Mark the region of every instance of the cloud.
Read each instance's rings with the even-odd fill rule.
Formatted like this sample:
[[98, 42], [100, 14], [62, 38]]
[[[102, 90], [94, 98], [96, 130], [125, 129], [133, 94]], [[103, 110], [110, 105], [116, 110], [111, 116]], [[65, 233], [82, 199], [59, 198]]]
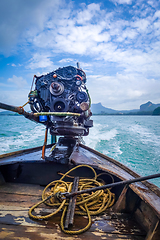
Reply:
[[150, 24], [150, 22], [146, 19], [138, 19], [137, 21], [133, 22], [132, 26], [135, 28], [141, 33], [147, 30], [147, 29]]
[[[152, 49], [146, 49], [146, 46], [150, 48], [148, 44], [154, 35], [159, 36], [159, 23], [157, 18], [159, 15], [159, 11], [157, 11], [149, 17], [143, 18], [132, 16], [129, 21], [118, 17], [121, 13], [116, 16], [116, 12], [107, 12], [107, 10], [101, 9], [101, 5], [93, 3], [88, 5], [83, 5], [83, 7], [78, 10], [74, 9], [72, 5], [59, 8], [59, 5], [55, 5], [58, 12], [52, 9], [48, 13], [48, 18], [43, 15], [46, 10], [51, 6], [51, 2], [48, 3], [43, 10], [44, 2], [41, 0], [37, 11], [42, 17], [41, 21], [38, 13], [34, 26], [37, 24], [36, 32], [32, 32], [30, 28], [27, 32], [27, 39], [28, 43], [34, 46], [32, 56], [27, 67], [31, 69], [40, 68], [49, 68], [54, 65], [51, 59], [56, 54], [66, 53], [72, 55], [77, 54], [77, 55], [94, 57], [100, 60], [114, 62], [128, 71], [132, 69], [132, 65], [136, 65], [134, 61], [138, 61], [140, 66], [148, 60], [148, 66], [151, 62], [154, 62], [154, 59], [150, 60], [147, 56], [146, 52], [150, 53]], [[118, 3], [132, 3], [128, 0], [119, 0]], [[151, 56], [154, 56], [153, 51], [154, 47], [153, 47]], [[138, 12], [138, 7], [133, 10]], [[45, 48], [48, 53], [43, 53]], [[36, 9], [36, 2], [34, 5]]]
[[[42, 0], [31, 1], [17, 0], [13, 7], [11, 0], [7, 0], [0, 3], [1, 11], [0, 19], [2, 23], [0, 26], [1, 36], [0, 41], [1, 51], [5, 53], [14, 47], [15, 54], [17, 48], [17, 55], [21, 51], [27, 58], [25, 66], [28, 72], [38, 71], [39, 72], [44, 72], [52, 70], [64, 64], [72, 64], [79, 60], [81, 65], [88, 74], [93, 74], [88, 76], [88, 83], [93, 95], [94, 102], [101, 101], [107, 105], [114, 106], [119, 102], [119, 106], [128, 100], [126, 106], [135, 101], [139, 107], [139, 102], [158, 99], [159, 87], [160, 63], [160, 13], [158, 1], [145, 1], [141, 0], [137, 2], [130, 0], [111, 0], [116, 4], [111, 9], [109, 3], [105, 9], [105, 2], [86, 4], [80, 4], [74, 1], [70, 2], [51, 0], [46, 1]], [[3, 14], [4, 8], [10, 10], [10, 18], [6, 13], [6, 9]], [[10, 83], [16, 83], [16, 79], [12, 79]]]
[[13, 83], [14, 85], [14, 87], [22, 88], [26, 88], [24, 87], [28, 86], [27, 82], [24, 78], [23, 80], [23, 77], [18, 77], [14, 75], [13, 76], [12, 78], [8, 78], [7, 82], [9, 83]]
[[[62, 15], [57, 21], [55, 25], [51, 23], [54, 19], [50, 19], [50, 31], [46, 29], [34, 37], [34, 43], [37, 48], [41, 49], [45, 48], [50, 49], [57, 54], [63, 53], [70, 54], [72, 57], [75, 54], [95, 59], [101, 63], [112, 64], [112, 76], [99, 75], [102, 76], [96, 79], [92, 76], [87, 77], [92, 79], [89, 85], [95, 102], [104, 102], [107, 106], [110, 102], [110, 106], [117, 105], [117, 98], [120, 103], [119, 106], [129, 99], [129, 101], [137, 101], [137, 104], [148, 98], [155, 100], [155, 99], [150, 93], [150, 89], [158, 95], [159, 90], [158, 90], [159, 83], [156, 79], [159, 77], [160, 71], [160, 61], [158, 58], [160, 49], [158, 39], [152, 42], [153, 36], [160, 36], [159, 27], [159, 11], [151, 11], [151, 15], [147, 15], [150, 10], [147, 4], [142, 6], [135, 5], [135, 9], [133, 9], [128, 20], [121, 18], [121, 13], [119, 12], [117, 16], [116, 13], [102, 9], [100, 4], [91, 4], [87, 6], [84, 4], [82, 9], [78, 11], [74, 10], [72, 12], [68, 10], [65, 11], [65, 20]], [[91, 60], [91, 66], [89, 66], [89, 72], [95, 72], [99, 70]], [[131, 1], [115, 1], [120, 4], [124, 3], [131, 4]], [[59, 61], [62, 63], [70, 60], [73, 58], [69, 58]], [[108, 102], [104, 100], [107, 95]], [[155, 80], [151, 82], [150, 78]], [[105, 71], [102, 68], [102, 73]], [[153, 86], [149, 83], [152, 82]], [[141, 10], [141, 16], [139, 14]]]
[[17, 0], [14, 2], [11, 0], [7, 0], [3, 1], [0, 1], [0, 33], [1, 31], [0, 38], [0, 51], [1, 53], [9, 55], [12, 49], [14, 49], [17, 43], [21, 43], [25, 41], [26, 38], [31, 38], [32, 34], [36, 34], [40, 31], [43, 31], [44, 25], [47, 20], [50, 13], [51, 9], [55, 9], [53, 10], [56, 11], [59, 4], [62, 4], [62, 1], [50, 0], [45, 1], [43, 0], [33, 0], [35, 1], [30, 0], [24, 1], [26, 0]]
[[119, 4], [132, 4], [132, 0], [111, 0], [116, 4], [116, 3]]
[[67, 63], [74, 62], [74, 64], [76, 60], [75, 60], [71, 58], [67, 58], [59, 60], [59, 63]]
[[[115, 76], [92, 75], [88, 76], [88, 81], [87, 83], [88, 87], [91, 97], [93, 103], [101, 102], [105, 106], [113, 108], [119, 110], [128, 109], [136, 108], [138, 109], [140, 105], [146, 101], [146, 99], [150, 100], [153, 102], [157, 102], [157, 99], [159, 94], [160, 82], [154, 79], [151, 80], [141, 76], [140, 74], [118, 74]], [[152, 94], [154, 91], [154, 97]]]
[[[8, 104], [17, 106], [21, 106], [28, 101], [28, 94], [30, 90], [30, 87], [27, 82], [22, 76], [18, 77], [14, 75], [13, 76], [12, 78], [8, 78], [6, 83], [0, 83], [0, 85], [2, 88], [0, 90], [0, 102], [2, 102]], [[28, 110], [29, 110], [28, 106], [27, 109]]]
[[50, 54], [40, 53], [34, 53], [32, 58], [29, 60], [29, 64], [25, 67], [28, 69], [36, 69], [40, 68], [42, 69], [46, 68], [49, 69], [53, 68], [53, 63], [50, 59], [51, 55]]
[[78, 12], [76, 18], [77, 25], [78, 24], [83, 24], [91, 21], [92, 19], [97, 17], [98, 14], [99, 16], [100, 10], [100, 6], [99, 4], [91, 3], [93, 4], [89, 4], [88, 7], [87, 5], [85, 9]]
[[[15, 90], [9, 91], [11, 90], [0, 90], [0, 102], [4, 102], [3, 103], [15, 106], [21, 106], [28, 101], [28, 98], [29, 90], [25, 89], [22, 90], [24, 91]], [[28, 105], [27, 107], [24, 108], [28, 111], [29, 109]]]
[[[95, 57], [102, 60], [114, 62], [120, 66], [125, 68], [128, 70], [132, 68], [131, 65], [138, 61], [140, 66], [148, 61], [148, 65], [155, 59], [149, 60], [146, 52], [150, 53], [151, 49], [146, 49], [146, 46], [149, 47], [148, 43], [154, 35], [158, 34], [158, 23], [156, 20], [153, 27], [153, 16], [145, 18], [131, 18], [130, 21], [119, 19], [117, 19], [115, 13], [109, 13], [101, 9], [99, 4], [90, 4], [77, 13], [76, 10], [71, 13], [68, 9], [65, 13], [65, 19], [63, 22], [63, 16], [57, 20], [56, 25], [50, 23], [50, 30], [46, 29], [35, 36], [33, 42], [37, 48], [41, 49], [45, 48], [52, 51], [57, 54], [63, 53], [83, 55], [86, 56]], [[49, 21], [55, 23], [53, 18]], [[94, 15], [94, 21], [92, 20]]]

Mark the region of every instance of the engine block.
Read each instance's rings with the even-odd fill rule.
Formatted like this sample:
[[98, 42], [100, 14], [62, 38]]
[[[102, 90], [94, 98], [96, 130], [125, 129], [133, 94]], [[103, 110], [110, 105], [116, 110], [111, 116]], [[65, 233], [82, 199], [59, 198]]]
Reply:
[[[93, 125], [92, 120], [89, 119], [91, 115], [90, 106], [90, 97], [88, 91], [86, 87], [86, 76], [85, 72], [81, 69], [70, 66], [66, 66], [68, 67], [59, 68], [56, 70], [45, 75], [39, 76], [40, 77], [35, 76], [35, 90], [30, 92], [29, 99], [30, 107], [33, 113], [41, 112], [45, 112], [52, 113], [49, 117], [47, 115], [46, 121], [49, 126], [51, 135], [88, 135], [89, 129]], [[73, 113], [79, 113], [79, 115], [62, 116], [59, 114], [64, 112]]]

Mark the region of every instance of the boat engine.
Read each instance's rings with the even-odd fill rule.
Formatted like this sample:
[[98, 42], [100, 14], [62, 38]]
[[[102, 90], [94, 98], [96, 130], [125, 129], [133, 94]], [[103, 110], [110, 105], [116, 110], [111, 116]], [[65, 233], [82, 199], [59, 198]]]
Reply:
[[66, 66], [68, 67], [59, 68], [52, 72], [45, 75], [39, 76], [35, 76], [35, 90], [30, 92], [29, 97], [29, 101], [30, 107], [33, 113], [39, 115], [39, 121], [47, 125], [50, 129], [50, 135], [76, 136], [86, 136], [89, 132], [89, 128], [93, 126], [93, 122], [90, 119], [91, 114], [90, 107], [90, 97], [86, 85], [86, 75], [84, 71], [78, 67], [76, 68], [72, 66]]

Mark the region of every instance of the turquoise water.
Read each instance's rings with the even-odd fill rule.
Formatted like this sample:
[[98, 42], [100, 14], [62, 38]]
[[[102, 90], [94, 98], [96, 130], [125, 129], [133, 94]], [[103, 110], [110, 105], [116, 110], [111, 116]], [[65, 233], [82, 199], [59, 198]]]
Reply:
[[[156, 116], [93, 116], [94, 126], [90, 131], [89, 136], [83, 138], [87, 145], [111, 157], [124, 164], [142, 176], [158, 173], [160, 172], [160, 117]], [[26, 119], [22, 116], [0, 116], [0, 154], [31, 147], [42, 145], [44, 140], [45, 128], [43, 125], [32, 122]], [[160, 187], [160, 179], [155, 179], [150, 181]]]

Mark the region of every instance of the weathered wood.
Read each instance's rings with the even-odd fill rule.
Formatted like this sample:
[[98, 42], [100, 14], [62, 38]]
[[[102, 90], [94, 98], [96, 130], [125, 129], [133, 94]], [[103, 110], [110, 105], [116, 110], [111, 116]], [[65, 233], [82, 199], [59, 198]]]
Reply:
[[[48, 220], [33, 220], [28, 217], [28, 212], [29, 208], [40, 200], [43, 188], [38, 185], [31, 185], [34, 183], [39, 185], [42, 178], [44, 184], [44, 179], [47, 175], [45, 182], [49, 182], [58, 178], [57, 172], [65, 172], [67, 166], [56, 163], [50, 163], [48, 164], [39, 159], [41, 151], [31, 151], [27, 151], [11, 157], [9, 156], [0, 160], [1, 164], [5, 165], [8, 171], [8, 177], [10, 173], [14, 175], [14, 165], [11, 172], [7, 164], [18, 163], [22, 161], [21, 168], [22, 172], [16, 172], [16, 176], [22, 173], [22, 180], [25, 175], [25, 184], [16, 183], [12, 184], [3, 182], [4, 184], [0, 186], [0, 230], [0, 239], [68, 239], [112, 239], [145, 239], [146, 234], [135, 222], [130, 219], [132, 213], [146, 230], [147, 232], [149, 230], [147, 237], [151, 236], [153, 240], [159, 240], [157, 232], [160, 230], [160, 225], [158, 222], [154, 222], [156, 216], [160, 219], [160, 200], [159, 195], [152, 191], [153, 187], [150, 189], [145, 182], [139, 183], [135, 183], [129, 186], [129, 189], [123, 189], [121, 194], [117, 203], [117, 211], [123, 210], [131, 214], [127, 216], [117, 213], [113, 216], [112, 212], [101, 217], [92, 218], [93, 222], [91, 228], [85, 233], [79, 236], [72, 237], [61, 232], [59, 225], [61, 213]], [[137, 176], [131, 172], [110, 159], [102, 155], [88, 149], [80, 147], [78, 152], [72, 155], [74, 164], [80, 164], [84, 163], [94, 166], [99, 172], [103, 171], [112, 175], [116, 182], [120, 180], [128, 180], [133, 179]], [[79, 229], [85, 226], [88, 221], [86, 217], [76, 216], [73, 228], [77, 227]], [[54, 210], [45, 204], [35, 210], [36, 214], [44, 214], [52, 212]], [[115, 193], [117, 197], [122, 189], [117, 187], [112, 189]], [[5, 168], [1, 167], [2, 175], [5, 174]], [[92, 173], [86, 171], [87, 176], [92, 177]], [[14, 178], [10, 178], [8, 181], [15, 182]], [[107, 181], [105, 181], [110, 183], [110, 178], [106, 176]], [[135, 208], [136, 200], [140, 199]], [[38, 166], [38, 175], [35, 174]], [[47, 177], [50, 172], [50, 178]], [[126, 208], [124, 204], [126, 200]], [[42, 168], [47, 165], [47, 168]], [[32, 161], [36, 159], [33, 163]]]
[[142, 201], [141, 202], [139, 206], [135, 212], [135, 217], [136, 219], [146, 231], [147, 233], [149, 229], [153, 222], [155, 222], [155, 218], [156, 216], [149, 205]]
[[130, 219], [130, 214], [119, 213], [115, 213], [109, 212], [109, 213], [102, 216], [98, 216], [94, 218], [94, 217], [92, 218], [93, 222], [93, 223], [89, 231], [101, 230], [102, 231], [108, 233], [113, 233], [122, 235], [125, 234], [129, 235], [130, 234], [136, 236], [145, 236], [146, 234], [144, 230], [134, 221], [136, 220]]
[[[104, 239], [131, 239], [144, 239], [144, 232], [136, 226], [131, 222], [130, 222], [128, 226], [128, 218], [122, 215], [116, 216], [111, 215], [109, 216], [105, 215], [102, 217], [94, 217], [92, 227], [85, 233], [79, 236], [74, 236], [66, 235], [62, 233], [59, 226], [61, 215], [61, 213], [47, 220], [38, 221], [29, 218], [28, 213], [29, 207], [37, 202], [41, 196], [42, 191], [42, 187], [37, 185], [27, 184], [13, 184], [6, 184], [0, 187], [0, 225], [1, 229], [0, 234], [0, 239], [63, 239], [91, 239], [96, 240], [101, 238]], [[76, 216], [75, 221], [75, 225], [79, 228], [86, 226], [88, 221], [86, 217]], [[44, 208], [37, 208], [35, 213], [41, 214], [45, 214], [53, 212], [53, 208], [46, 207], [44, 204]], [[27, 192], [24, 190], [27, 189]]]
[[113, 207], [113, 211], [118, 212], [120, 212], [126, 208], [126, 193], [128, 189], [129, 186], [127, 185], [125, 185], [116, 203]]
[[34, 204], [41, 200], [42, 192], [44, 188], [38, 185], [19, 184], [11, 183], [7, 183], [0, 186], [0, 204], [6, 206], [13, 206], [30, 207]]
[[42, 187], [39, 185], [29, 184], [13, 183], [6, 183], [1, 186], [0, 187], [0, 193], [17, 194], [21, 195], [34, 196], [41, 196], [42, 194], [43, 189], [44, 191], [44, 187]]
[[159, 219], [156, 217], [154, 221], [152, 223], [145, 239], [145, 240], [149, 240], [158, 239], [156, 240], [160, 239], [160, 234], [158, 238], [158, 236], [156, 236], [156, 231], [159, 224]]
[[17, 206], [30, 207], [34, 204], [35, 204], [39, 201], [41, 200], [41, 196], [37, 197], [39, 196], [34, 196], [30, 197], [32, 196], [22, 195], [14, 194], [0, 193], [0, 203], [1, 205], [10, 206]]
[[37, 227], [15, 226], [3, 224], [0, 224], [0, 239], [15, 240], [15, 239], [22, 240], [39, 240], [43, 239], [54, 240], [52, 239], [61, 240], [71, 240], [75, 239], [80, 240], [84, 240], [88, 239], [95, 240], [103, 239], [112, 240], [144, 240], [143, 236], [138, 236], [127, 234], [123, 234], [121, 235], [117, 233], [107, 233], [98, 231], [90, 232], [86, 232], [80, 235], [76, 235], [72, 236], [73, 235], [67, 235], [62, 232], [61, 231], [58, 225], [54, 228], [50, 227], [45, 228]]
[[0, 185], [4, 184], [5, 182], [3, 175], [2, 175], [0, 171]]

